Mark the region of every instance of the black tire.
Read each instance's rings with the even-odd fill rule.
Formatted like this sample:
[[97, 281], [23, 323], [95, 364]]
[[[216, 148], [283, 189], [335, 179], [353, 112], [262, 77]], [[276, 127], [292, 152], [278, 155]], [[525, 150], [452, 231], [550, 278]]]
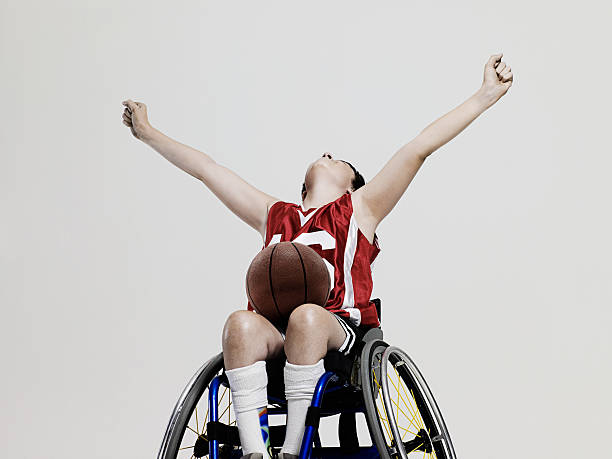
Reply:
[[[188, 424], [192, 418], [195, 409], [202, 397], [208, 398], [208, 387], [210, 383], [223, 369], [223, 355], [220, 353], [207, 361], [196, 373], [191, 379], [183, 391], [175, 406], [169, 421], [158, 455], [158, 459], [177, 459], [181, 445], [185, 432], [189, 430]], [[202, 419], [203, 426], [206, 420]], [[205, 428], [201, 434], [205, 434]], [[207, 454], [201, 457], [207, 457]]]
[[[440, 411], [420, 371], [406, 353], [398, 349], [389, 356], [389, 361], [397, 373], [398, 386], [401, 386], [399, 378], [406, 388], [396, 387], [398, 393], [404, 393], [409, 403], [404, 407], [413, 414], [411, 430], [404, 428], [404, 435], [411, 433], [410, 437], [406, 439], [398, 438], [390, 422], [384, 423], [388, 419], [384, 393], [381, 387], [381, 360], [383, 352], [390, 346], [380, 339], [366, 343], [361, 354], [360, 376], [366, 411], [366, 417], [371, 436], [378, 449], [381, 459], [394, 459], [402, 457], [398, 443], [402, 442], [409, 457], [422, 457], [427, 454], [433, 459], [455, 459], [454, 450]], [[406, 415], [397, 402], [386, 399], [389, 405], [394, 405], [398, 408], [392, 416], [399, 416], [398, 410]], [[394, 388], [396, 383], [391, 381]], [[408, 406], [412, 407], [412, 412]]]

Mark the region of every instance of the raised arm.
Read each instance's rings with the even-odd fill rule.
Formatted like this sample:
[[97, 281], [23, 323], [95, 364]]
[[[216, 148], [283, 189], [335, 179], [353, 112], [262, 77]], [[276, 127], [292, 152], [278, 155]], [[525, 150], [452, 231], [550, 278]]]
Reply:
[[230, 210], [246, 223], [258, 231], [264, 239], [266, 222], [269, 207], [279, 199], [265, 193], [251, 185], [231, 170], [217, 163], [207, 154], [172, 139], [151, 126], [148, 121], [146, 107], [143, 103], [128, 100], [122, 102], [126, 107], [123, 116], [123, 123], [130, 127], [133, 135], [154, 149], [176, 166], [203, 182]]
[[485, 66], [483, 83], [480, 89], [460, 105], [424, 128], [414, 139], [400, 148], [374, 178], [353, 193], [353, 200], [359, 204], [360, 210], [369, 227], [375, 229], [380, 222], [395, 206], [427, 157], [457, 135], [475, 119], [504, 95], [512, 84], [513, 78], [510, 67], [501, 61], [502, 54], [491, 56]]

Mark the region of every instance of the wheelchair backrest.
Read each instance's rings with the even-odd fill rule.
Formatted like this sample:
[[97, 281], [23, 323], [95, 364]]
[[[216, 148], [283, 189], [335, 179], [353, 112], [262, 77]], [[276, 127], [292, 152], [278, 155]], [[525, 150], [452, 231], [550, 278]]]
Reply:
[[381, 301], [379, 298], [375, 298], [370, 301], [373, 301], [375, 304], [376, 309], [379, 321], [381, 322]]

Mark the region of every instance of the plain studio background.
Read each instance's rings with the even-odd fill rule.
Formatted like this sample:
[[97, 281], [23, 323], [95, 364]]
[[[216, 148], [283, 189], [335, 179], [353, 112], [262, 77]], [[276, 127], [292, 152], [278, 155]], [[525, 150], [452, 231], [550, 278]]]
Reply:
[[[173, 138], [206, 152], [257, 187], [286, 201], [297, 202], [306, 166], [325, 151], [353, 162], [369, 181], [398, 148], [479, 89], [487, 57], [501, 51], [515, 74], [515, 83], [500, 101], [426, 161], [400, 202], [378, 228], [382, 252], [373, 267], [374, 297], [381, 297], [385, 339], [407, 351], [419, 365], [439, 402], [460, 458], [602, 457], [612, 407], [610, 262], [612, 223], [610, 200], [610, 66], [605, 2], [470, 2], [439, 4], [407, 2], [108, 2], [2, 2], [1, 8], [2, 83], [0, 184], [1, 220], [1, 333], [0, 432], [3, 457], [83, 458], [150, 457], [156, 455], [173, 405], [189, 378], [204, 361], [220, 350], [223, 321], [232, 310], [245, 308], [244, 273], [261, 246], [260, 235], [236, 217], [202, 184], [135, 139], [121, 120], [124, 98], [147, 103], [151, 124]], [[336, 437], [325, 428], [324, 440]]]

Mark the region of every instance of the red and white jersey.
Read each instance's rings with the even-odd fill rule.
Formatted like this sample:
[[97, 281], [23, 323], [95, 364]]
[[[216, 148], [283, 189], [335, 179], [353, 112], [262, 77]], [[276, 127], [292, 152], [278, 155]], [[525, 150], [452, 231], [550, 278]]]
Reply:
[[[377, 234], [372, 245], [358, 227], [353, 214], [352, 199], [350, 194], [344, 193], [341, 197], [321, 207], [304, 210], [301, 205], [280, 201], [273, 204], [269, 210], [267, 219], [265, 243], [262, 250], [272, 244], [284, 241], [291, 241], [307, 245], [321, 255], [330, 273], [331, 285], [331, 293], [325, 308], [348, 319], [357, 326], [372, 327], [380, 326], [374, 302], [370, 301], [373, 285], [371, 267], [374, 260], [380, 251]], [[246, 309], [253, 310], [249, 301]]]

